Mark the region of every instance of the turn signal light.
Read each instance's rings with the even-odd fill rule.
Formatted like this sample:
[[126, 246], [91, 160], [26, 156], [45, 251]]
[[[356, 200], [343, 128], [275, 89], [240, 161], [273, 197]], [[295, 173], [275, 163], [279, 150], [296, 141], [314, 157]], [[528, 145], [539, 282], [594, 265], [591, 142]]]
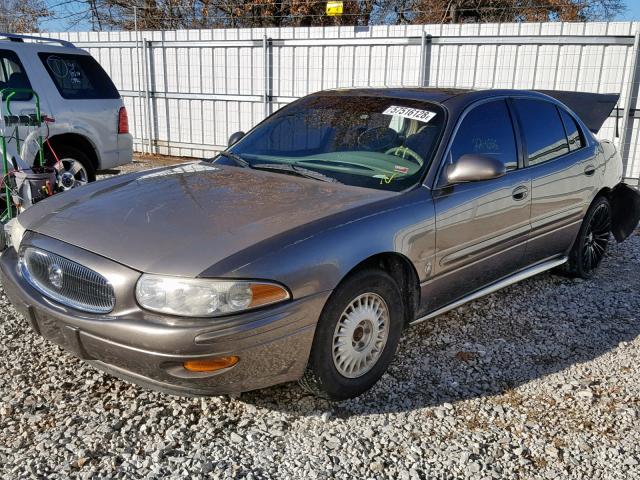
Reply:
[[280, 301], [287, 300], [289, 296], [288, 292], [283, 288], [279, 286], [270, 284], [251, 284], [250, 286], [252, 297], [249, 307], [254, 308], [275, 303]]
[[212, 372], [231, 367], [238, 363], [240, 357], [234, 356], [227, 356], [225, 357], [208, 358], [204, 359], [190, 360], [184, 362], [183, 366], [186, 370], [194, 372]]

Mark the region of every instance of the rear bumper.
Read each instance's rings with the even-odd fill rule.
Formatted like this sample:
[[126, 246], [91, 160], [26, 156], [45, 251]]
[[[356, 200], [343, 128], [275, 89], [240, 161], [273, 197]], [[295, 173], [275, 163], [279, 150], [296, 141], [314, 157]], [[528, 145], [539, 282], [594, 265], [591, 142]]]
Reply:
[[131, 163], [133, 156], [133, 138], [131, 134], [117, 134], [117, 148], [108, 152], [103, 152], [100, 156], [100, 161], [99, 170], [104, 170], [113, 168]]
[[[211, 395], [233, 393], [257, 389], [300, 378], [306, 366], [318, 318], [329, 292], [319, 294], [271, 308], [234, 316], [234, 321], [224, 328], [215, 325], [216, 320], [211, 318], [211, 327], [203, 328], [202, 323], [183, 326], [174, 317], [164, 321], [148, 321], [138, 312], [133, 312], [125, 318], [84, 314], [56, 304], [35, 290], [23, 280], [17, 269], [17, 253], [11, 248], [3, 253], [0, 263], [2, 284], [7, 295], [35, 332], [54, 342], [74, 355], [113, 375], [148, 388], [181, 395]], [[196, 373], [185, 370], [182, 366], [184, 360], [234, 355], [241, 359], [235, 366], [212, 373]], [[126, 327], [130, 340], [123, 341], [123, 331]]]

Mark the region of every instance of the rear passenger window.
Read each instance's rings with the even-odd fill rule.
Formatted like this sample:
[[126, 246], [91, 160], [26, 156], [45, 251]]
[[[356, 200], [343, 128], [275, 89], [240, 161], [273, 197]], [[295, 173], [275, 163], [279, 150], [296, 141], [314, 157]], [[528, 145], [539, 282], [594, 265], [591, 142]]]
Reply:
[[567, 113], [563, 108], [559, 108], [560, 113], [565, 129], [569, 144], [570, 151], [573, 151], [582, 148], [584, 144], [582, 138], [581, 131], [573, 117]]
[[114, 99], [121, 97], [110, 78], [94, 58], [89, 55], [61, 54], [57, 53], [39, 53], [38, 55], [62, 97], [66, 99]]
[[503, 162], [507, 170], [517, 169], [517, 154], [515, 138], [512, 121], [505, 100], [497, 100], [477, 106], [466, 115], [461, 123], [451, 148], [452, 159], [455, 161], [465, 154], [476, 154], [493, 156]]
[[552, 103], [540, 100], [516, 99], [515, 104], [522, 128], [522, 133], [525, 137], [529, 166], [552, 160], [569, 152], [569, 147], [562, 122], [556, 106]]
[[[0, 50], [0, 90], [7, 88], [22, 88], [31, 89], [31, 85], [22, 65], [16, 53], [9, 50]], [[26, 101], [31, 99], [32, 93], [18, 93], [11, 97], [12, 101]], [[7, 99], [7, 93], [3, 93], [3, 100]]]

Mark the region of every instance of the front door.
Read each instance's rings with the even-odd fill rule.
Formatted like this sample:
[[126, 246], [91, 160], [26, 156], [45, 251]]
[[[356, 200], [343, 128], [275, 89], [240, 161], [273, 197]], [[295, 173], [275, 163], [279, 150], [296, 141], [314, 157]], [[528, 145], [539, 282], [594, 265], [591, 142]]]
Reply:
[[448, 185], [441, 178], [434, 193], [436, 217], [436, 253], [432, 279], [424, 285], [423, 294], [428, 304], [427, 309], [432, 310], [450, 303], [523, 267], [526, 242], [530, 231], [530, 203], [531, 178], [528, 171], [520, 167], [517, 143], [510, 109], [505, 99], [497, 99], [476, 106], [463, 117], [446, 158], [454, 161], [467, 153], [492, 156], [503, 162], [507, 173], [501, 177], [489, 180]]

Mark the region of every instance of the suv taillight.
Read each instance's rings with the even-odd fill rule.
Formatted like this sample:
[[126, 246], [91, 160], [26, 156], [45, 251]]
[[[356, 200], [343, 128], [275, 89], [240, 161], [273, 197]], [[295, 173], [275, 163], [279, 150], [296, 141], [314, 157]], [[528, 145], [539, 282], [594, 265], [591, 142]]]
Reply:
[[118, 134], [125, 134], [129, 133], [128, 117], [126, 108], [124, 106], [119, 109], [118, 122]]

